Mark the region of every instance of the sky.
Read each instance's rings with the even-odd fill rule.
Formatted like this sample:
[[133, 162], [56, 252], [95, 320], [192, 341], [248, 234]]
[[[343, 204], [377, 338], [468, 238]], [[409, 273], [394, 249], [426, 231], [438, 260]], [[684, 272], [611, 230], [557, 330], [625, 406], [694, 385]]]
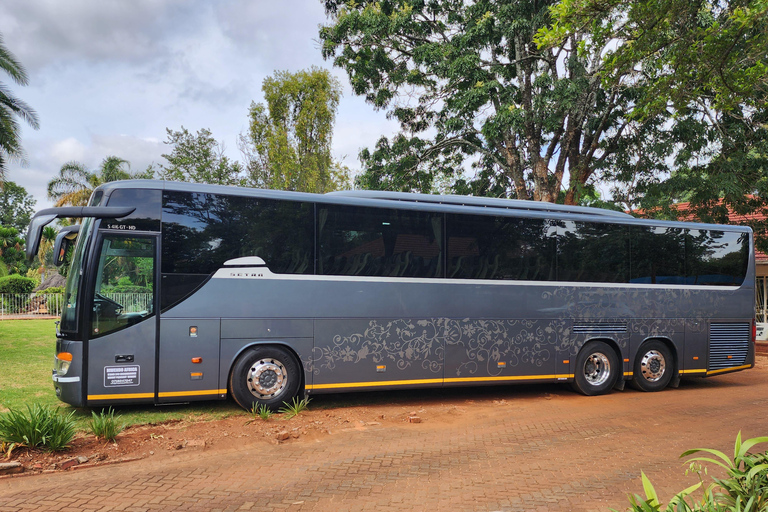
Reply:
[[129, 161], [132, 171], [143, 171], [148, 165], [166, 163], [161, 155], [168, 152], [166, 128], [178, 130], [183, 126], [192, 132], [206, 128], [225, 146], [228, 157], [242, 159], [236, 146], [237, 136], [247, 130], [247, 110], [252, 101], [263, 102], [261, 82], [277, 70], [296, 71], [314, 66], [329, 69], [341, 82], [344, 92], [338, 109], [333, 141], [333, 156], [353, 169], [360, 169], [357, 155], [361, 148], [373, 146], [380, 136], [396, 133], [397, 124], [352, 93], [346, 73], [321, 58], [318, 25], [328, 23], [321, 0], [220, 0], [215, 2], [200, 0], [3, 0], [0, 29], [5, 45], [27, 69], [30, 85], [20, 88], [2, 73], [0, 79], [17, 96], [37, 111], [40, 119], [39, 131], [23, 124], [22, 141], [29, 165], [10, 164], [5, 178], [24, 187], [37, 201], [37, 209], [52, 206], [46, 195], [46, 185], [66, 162], [75, 160], [94, 170], [105, 157], [114, 155]]

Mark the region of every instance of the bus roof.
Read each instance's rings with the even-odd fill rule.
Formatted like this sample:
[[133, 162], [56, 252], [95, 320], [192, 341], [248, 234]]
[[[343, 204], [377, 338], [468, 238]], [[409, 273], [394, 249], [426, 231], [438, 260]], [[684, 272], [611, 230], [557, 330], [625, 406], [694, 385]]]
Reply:
[[454, 195], [437, 195], [402, 192], [358, 190], [332, 192], [325, 195], [333, 195], [397, 201], [432, 203], [466, 206], [473, 206], [558, 213], [584, 214], [624, 218], [635, 218], [626, 213], [612, 210], [590, 207], [563, 205], [537, 201]]

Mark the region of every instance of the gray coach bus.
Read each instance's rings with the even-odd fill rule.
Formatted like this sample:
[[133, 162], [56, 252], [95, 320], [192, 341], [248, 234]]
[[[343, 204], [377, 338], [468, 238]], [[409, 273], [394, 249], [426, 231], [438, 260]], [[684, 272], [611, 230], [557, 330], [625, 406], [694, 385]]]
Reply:
[[746, 227], [640, 220], [619, 212], [524, 201], [379, 192], [350, 191], [323, 195], [144, 180], [108, 183], [96, 189], [88, 206], [45, 209], [35, 215], [28, 233], [28, 256], [36, 254], [42, 227], [59, 217], [83, 217], [81, 227], [62, 229], [55, 248], [59, 262], [76, 237], [65, 294], [66, 303], [58, 329], [53, 383], [59, 399], [76, 406], [139, 403], [165, 403], [232, 398], [245, 408], [263, 404], [272, 408], [302, 393], [565, 381], [585, 395], [599, 395], [629, 383], [646, 392], [677, 386], [682, 376], [711, 376], [754, 366], [754, 265], [752, 232]]

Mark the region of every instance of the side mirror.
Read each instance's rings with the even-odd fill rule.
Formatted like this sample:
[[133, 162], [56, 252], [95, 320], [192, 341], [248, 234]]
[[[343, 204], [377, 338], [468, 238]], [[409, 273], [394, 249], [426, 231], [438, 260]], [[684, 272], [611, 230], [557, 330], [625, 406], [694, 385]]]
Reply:
[[57, 235], [55, 242], [54, 249], [53, 258], [55, 266], [60, 267], [64, 262], [65, 256], [71, 243], [76, 240], [80, 227], [79, 223], [74, 225], [68, 226], [61, 229]]

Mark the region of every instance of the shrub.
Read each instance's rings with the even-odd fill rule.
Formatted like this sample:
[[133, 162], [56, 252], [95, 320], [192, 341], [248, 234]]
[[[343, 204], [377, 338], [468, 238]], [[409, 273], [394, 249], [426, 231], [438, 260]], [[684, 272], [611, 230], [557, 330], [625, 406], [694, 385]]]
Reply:
[[27, 294], [31, 293], [37, 285], [36, 280], [16, 274], [5, 276], [6, 277], [0, 277], [0, 293], [19, 294]]
[[64, 291], [64, 287], [60, 286], [54, 286], [38, 291], [38, 295], [45, 294], [54, 294], [63, 293]]
[[110, 407], [106, 413], [103, 409], [99, 415], [92, 411], [92, 418], [89, 424], [90, 431], [98, 438], [101, 438], [108, 441], [114, 441], [117, 435], [124, 430], [125, 425], [116, 423], [120, 419], [119, 415], [116, 419], [114, 415], [114, 410]]
[[[759, 437], [746, 440], [742, 443], [740, 431], [735, 442], [734, 455], [732, 459], [717, 450], [701, 448], [686, 451], [680, 457], [685, 457], [702, 452], [712, 457], [698, 456], [688, 460], [690, 469], [699, 475], [699, 482], [675, 495], [664, 509], [653, 486], [645, 474], [641, 474], [646, 500], [636, 494], [629, 498], [631, 504], [630, 511], [637, 512], [654, 512], [663, 510], [667, 512], [702, 512], [707, 511], [730, 512], [756, 512], [768, 509], [768, 452], [753, 454], [747, 451], [757, 444], [768, 442], [768, 437]], [[718, 465], [726, 470], [728, 477], [723, 479], [712, 478], [713, 482], [705, 488], [703, 496], [699, 502], [694, 501], [688, 502], [688, 497], [703, 485], [703, 478], [701, 474], [701, 463], [710, 463]]]
[[0, 440], [8, 445], [8, 453], [16, 447], [26, 447], [30, 448], [41, 447], [50, 451], [59, 451], [67, 449], [76, 432], [73, 416], [74, 411], [67, 415], [60, 414], [56, 408], [34, 404], [31, 406], [27, 405], [27, 414], [17, 410], [12, 409], [8, 412], [0, 415]]

